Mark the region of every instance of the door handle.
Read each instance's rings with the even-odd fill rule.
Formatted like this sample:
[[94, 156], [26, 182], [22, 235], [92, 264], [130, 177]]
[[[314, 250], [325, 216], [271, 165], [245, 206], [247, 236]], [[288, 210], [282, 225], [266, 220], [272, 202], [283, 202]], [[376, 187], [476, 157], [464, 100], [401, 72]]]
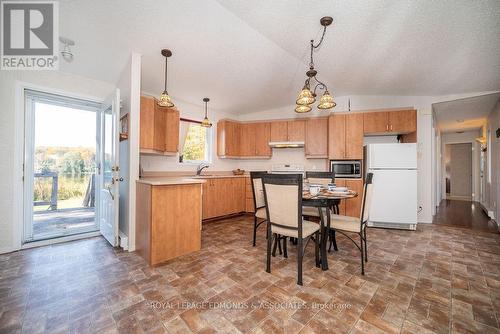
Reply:
[[114, 196], [111, 190], [111, 186], [109, 185], [108, 184], [105, 188], [109, 193], [112, 199], [113, 200], [114, 200]]

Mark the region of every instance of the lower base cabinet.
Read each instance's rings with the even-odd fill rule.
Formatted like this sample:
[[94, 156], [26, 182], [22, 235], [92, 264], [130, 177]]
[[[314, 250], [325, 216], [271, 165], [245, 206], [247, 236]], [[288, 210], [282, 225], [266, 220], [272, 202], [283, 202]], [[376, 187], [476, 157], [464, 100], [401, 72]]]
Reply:
[[362, 202], [363, 190], [363, 179], [335, 179], [335, 185], [342, 187], [347, 187], [348, 189], [356, 191], [358, 194], [358, 196], [354, 198], [342, 200], [339, 206], [340, 214], [342, 215], [354, 217], [360, 217], [361, 206]]
[[152, 266], [166, 261], [201, 249], [201, 207], [202, 193], [201, 184], [156, 185], [137, 183], [136, 224], [136, 251]]
[[203, 185], [203, 204], [202, 215], [203, 219], [208, 219], [245, 212], [246, 208], [245, 187], [245, 177], [222, 177], [220, 178], [207, 178], [205, 183]]

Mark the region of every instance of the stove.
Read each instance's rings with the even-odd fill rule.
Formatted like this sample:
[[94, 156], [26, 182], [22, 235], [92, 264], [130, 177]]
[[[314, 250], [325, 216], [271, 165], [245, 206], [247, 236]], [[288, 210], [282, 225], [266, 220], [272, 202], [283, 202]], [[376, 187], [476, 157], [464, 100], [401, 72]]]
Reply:
[[270, 173], [275, 174], [301, 174], [305, 177], [305, 170], [304, 165], [298, 164], [274, 164], [271, 169]]

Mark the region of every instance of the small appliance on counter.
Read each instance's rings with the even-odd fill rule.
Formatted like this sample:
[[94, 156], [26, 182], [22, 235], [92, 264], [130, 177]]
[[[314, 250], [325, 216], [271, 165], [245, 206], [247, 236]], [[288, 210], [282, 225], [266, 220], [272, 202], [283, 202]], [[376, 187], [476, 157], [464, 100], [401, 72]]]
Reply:
[[362, 178], [362, 160], [330, 160], [330, 171], [335, 171], [335, 178]]
[[370, 214], [368, 226], [388, 228], [415, 230], [417, 225], [417, 147], [415, 143], [386, 143], [382, 144], [369, 144], [364, 147], [365, 167], [366, 173], [373, 173], [373, 190]]

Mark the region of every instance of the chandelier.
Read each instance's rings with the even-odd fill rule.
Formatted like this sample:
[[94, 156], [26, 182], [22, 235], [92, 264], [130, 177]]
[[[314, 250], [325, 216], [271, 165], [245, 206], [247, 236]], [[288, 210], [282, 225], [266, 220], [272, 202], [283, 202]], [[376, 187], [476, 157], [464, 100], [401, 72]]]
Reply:
[[324, 92], [320, 99], [318, 106], [319, 109], [331, 109], [337, 106], [329, 92], [327, 86], [316, 78], [317, 72], [314, 67], [313, 54], [314, 50], [318, 48], [322, 44], [327, 28], [333, 21], [333, 17], [324, 17], [320, 19], [320, 24], [324, 27], [322, 35], [318, 43], [315, 45], [313, 40], [310, 41], [310, 59], [309, 70], [306, 72], [307, 78], [303, 87], [297, 98], [295, 112], [300, 113], [306, 113], [311, 111], [312, 109], [311, 105], [316, 101], [316, 93], [317, 89], [324, 90]]

